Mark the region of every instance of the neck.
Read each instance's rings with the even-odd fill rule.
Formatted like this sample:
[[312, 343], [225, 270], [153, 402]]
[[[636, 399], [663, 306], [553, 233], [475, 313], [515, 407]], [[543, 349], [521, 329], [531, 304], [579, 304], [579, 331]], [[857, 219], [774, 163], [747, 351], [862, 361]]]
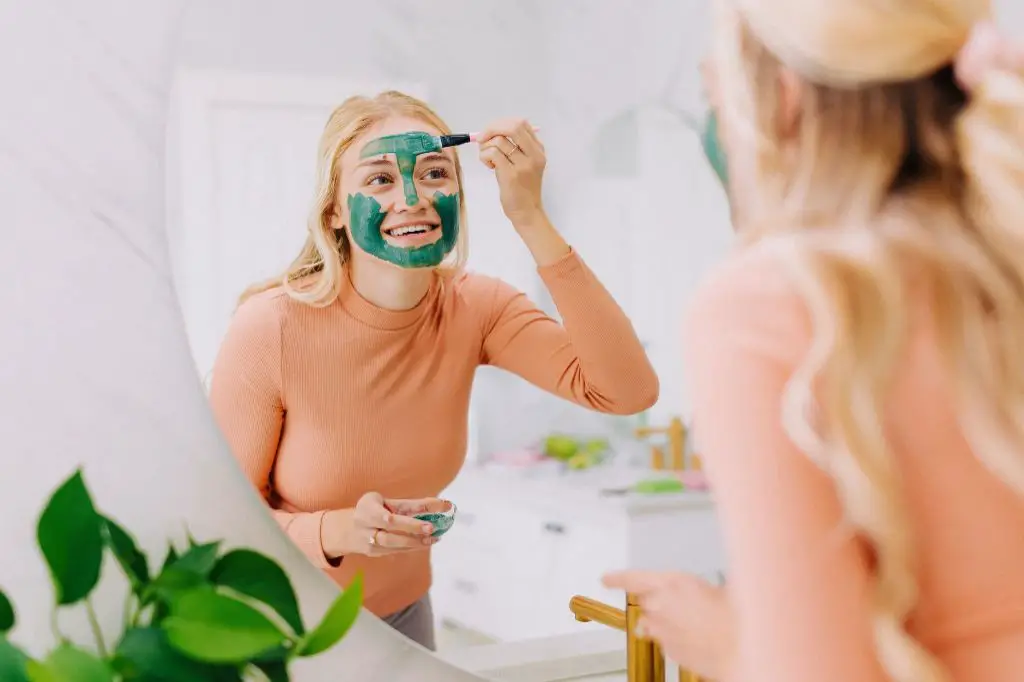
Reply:
[[365, 262], [365, 259], [352, 259], [347, 265], [350, 279], [354, 288], [362, 298], [377, 307], [387, 310], [399, 311], [412, 309], [422, 300], [429, 290], [434, 271], [429, 268], [404, 269], [381, 262]]

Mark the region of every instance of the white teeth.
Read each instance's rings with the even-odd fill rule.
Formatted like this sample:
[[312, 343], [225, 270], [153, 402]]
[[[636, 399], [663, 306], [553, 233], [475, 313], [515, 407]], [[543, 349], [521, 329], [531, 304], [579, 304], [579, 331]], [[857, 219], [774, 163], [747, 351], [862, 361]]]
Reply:
[[388, 235], [398, 237], [410, 234], [416, 234], [428, 232], [433, 229], [433, 225], [422, 224], [424, 225], [414, 225], [396, 228], [386, 231]]

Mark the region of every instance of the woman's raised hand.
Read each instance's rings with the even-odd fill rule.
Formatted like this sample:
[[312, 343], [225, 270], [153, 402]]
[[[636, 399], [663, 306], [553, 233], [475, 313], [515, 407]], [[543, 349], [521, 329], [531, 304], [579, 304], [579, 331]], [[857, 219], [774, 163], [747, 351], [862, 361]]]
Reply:
[[543, 175], [547, 161], [544, 147], [528, 120], [509, 119], [496, 122], [480, 133], [478, 139], [481, 161], [495, 172], [498, 184], [503, 211], [517, 229], [522, 225], [534, 223], [543, 210], [541, 193]]

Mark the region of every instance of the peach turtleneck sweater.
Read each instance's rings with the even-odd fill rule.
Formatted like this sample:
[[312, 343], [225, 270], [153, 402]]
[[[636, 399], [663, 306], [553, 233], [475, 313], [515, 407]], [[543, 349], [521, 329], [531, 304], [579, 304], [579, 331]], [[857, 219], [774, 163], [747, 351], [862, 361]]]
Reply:
[[[793, 445], [781, 426], [782, 398], [785, 385], [807, 353], [812, 336], [808, 312], [781, 263], [770, 252], [756, 247], [733, 256], [712, 275], [695, 297], [686, 324], [686, 359], [693, 402], [695, 434], [713, 487], [730, 566], [729, 596], [738, 624], [738, 658], [730, 682], [888, 682], [878, 662], [872, 634], [871, 560], [866, 546], [842, 533], [843, 515], [833, 482]], [[946, 666], [955, 682], [1009, 682], [1024, 678], [1024, 500], [980, 463], [965, 440], [924, 297], [918, 297], [910, 320], [911, 338], [897, 372], [887, 408], [888, 435], [901, 475], [918, 557], [914, 569], [920, 590], [920, 602], [908, 625], [910, 632]]]
[[362, 495], [373, 490], [389, 498], [435, 497], [453, 480], [465, 460], [470, 393], [476, 369], [483, 364], [505, 368], [544, 390], [596, 410], [618, 414], [638, 413], [656, 403], [659, 382], [627, 317], [577, 254], [538, 269], [564, 321], [560, 325], [507, 283], [478, 274], [464, 274], [451, 279], [436, 278], [427, 295], [413, 310], [385, 311], [362, 299], [348, 280], [337, 302], [320, 309], [297, 303], [277, 288], [248, 299], [234, 315], [213, 369], [210, 399], [215, 416], [243, 470], [268, 501], [279, 523], [309, 558], [344, 587], [358, 570], [364, 574], [365, 606], [380, 617], [396, 612], [423, 597], [431, 583], [429, 550], [380, 557], [348, 556], [336, 569], [326, 561], [319, 535], [324, 511], [353, 507]]

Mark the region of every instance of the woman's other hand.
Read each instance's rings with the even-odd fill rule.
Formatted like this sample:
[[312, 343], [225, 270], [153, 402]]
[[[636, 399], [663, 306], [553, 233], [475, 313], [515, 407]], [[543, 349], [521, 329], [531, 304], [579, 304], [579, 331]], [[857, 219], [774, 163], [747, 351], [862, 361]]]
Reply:
[[480, 160], [495, 171], [503, 210], [540, 267], [550, 265], [569, 255], [570, 248], [548, 219], [542, 204], [542, 182], [546, 161], [546, 153], [531, 124], [524, 120], [508, 120], [493, 124], [479, 135]]
[[536, 223], [543, 210], [541, 194], [543, 174], [546, 166], [546, 153], [542, 144], [528, 121], [520, 119], [509, 119], [496, 122], [480, 133], [478, 140], [481, 161], [495, 172], [499, 187], [501, 204], [505, 214], [518, 230], [520, 226]]
[[379, 493], [371, 492], [362, 496], [353, 509], [340, 510], [326, 513], [322, 531], [322, 542], [325, 553], [330, 560], [352, 554], [361, 554], [373, 557], [425, 549], [438, 540], [430, 536], [434, 530], [433, 524], [412, 518], [416, 514], [433, 511], [442, 511], [447, 503], [434, 497], [414, 500], [386, 499]]
[[621, 589], [636, 596], [641, 610], [640, 626], [642, 634], [658, 642], [667, 657], [684, 668], [704, 678], [715, 680], [725, 679], [730, 666], [733, 647], [733, 619], [724, 587], [716, 587], [700, 577], [678, 572], [625, 571], [606, 575], [602, 581], [608, 588]]

